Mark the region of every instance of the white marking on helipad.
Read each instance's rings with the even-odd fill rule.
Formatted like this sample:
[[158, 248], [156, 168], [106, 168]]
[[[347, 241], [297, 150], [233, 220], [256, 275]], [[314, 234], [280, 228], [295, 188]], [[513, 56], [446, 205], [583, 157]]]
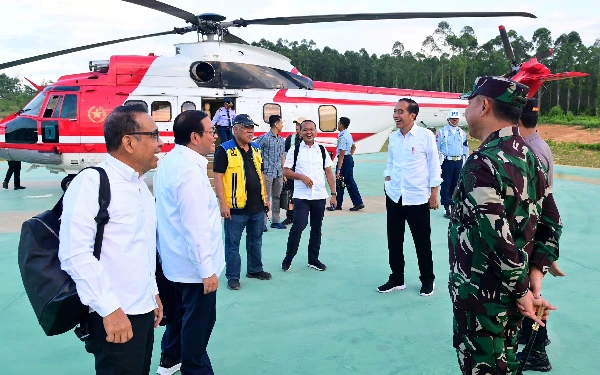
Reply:
[[47, 195], [31, 196], [26, 196], [22, 198], [28, 198], [32, 199], [39, 198], [46, 198], [54, 196], [54, 194], [45, 194]]

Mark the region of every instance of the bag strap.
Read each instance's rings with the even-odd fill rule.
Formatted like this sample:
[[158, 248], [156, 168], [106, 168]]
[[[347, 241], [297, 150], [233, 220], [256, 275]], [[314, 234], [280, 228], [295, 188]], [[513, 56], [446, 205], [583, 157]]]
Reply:
[[296, 165], [299, 152], [300, 147], [300, 143], [299, 143], [294, 146], [294, 160], [292, 168], [292, 171], [296, 172], [295, 171]]
[[[109, 219], [108, 209], [111, 199], [110, 183], [106, 172], [103, 168], [94, 166], [95, 167], [89, 167], [82, 169], [79, 173], [86, 169], [94, 169], [99, 172], [100, 176], [99, 195], [98, 194], [99, 211], [94, 219], [97, 224], [97, 231], [94, 244], [94, 256], [99, 259], [101, 251], [104, 230], [104, 226], [108, 223]], [[60, 218], [62, 216], [64, 192], [63, 194], [52, 210], [55, 215]]]
[[319, 146], [321, 151], [323, 162], [323, 169], [325, 169], [326, 151], [324, 147], [320, 144], [317, 146]]
[[97, 222], [97, 231], [94, 246], [94, 256], [98, 259], [100, 258], [104, 229], [109, 220], [108, 206], [109, 206], [111, 199], [110, 183], [106, 171], [100, 167], [88, 167], [98, 171], [100, 175], [99, 196], [98, 195], [99, 210], [97, 215], [94, 220]]
[[[295, 169], [298, 156], [300, 147], [300, 143], [296, 145], [294, 151], [294, 161], [292, 169], [295, 173]], [[323, 165], [323, 169], [325, 169], [326, 157], [326, 150], [324, 146], [320, 144], [318, 144], [319, 147], [322, 155]]]

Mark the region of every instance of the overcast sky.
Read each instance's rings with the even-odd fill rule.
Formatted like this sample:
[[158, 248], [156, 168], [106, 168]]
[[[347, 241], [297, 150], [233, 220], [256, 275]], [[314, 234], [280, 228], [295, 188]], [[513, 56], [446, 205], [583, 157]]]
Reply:
[[[600, 4], [582, 0], [560, 1], [556, 0], [538, 1], [539, 8], [532, 2], [486, 2], [470, 0], [454, 2], [460, 6], [452, 6], [449, 1], [436, 0], [407, 2], [387, 0], [374, 1], [322, 0], [255, 0], [251, 1], [233, 0], [223, 1], [163, 0], [170, 4], [195, 14], [206, 13], [218, 13], [232, 20], [239, 18], [250, 19], [286, 16], [373, 12], [489, 11], [523, 11], [535, 14], [538, 19], [508, 17], [502, 18], [463, 18], [446, 20], [457, 34], [464, 25], [473, 26], [480, 45], [498, 34], [498, 25], [503, 24], [508, 30], [513, 29], [530, 40], [533, 33], [538, 27], [548, 27], [554, 38], [571, 31], [579, 32], [585, 45], [590, 46], [600, 35]], [[174, 27], [186, 26], [185, 21], [166, 14], [117, 0], [90, 1], [86, 0], [19, 0], [3, 6], [0, 27], [0, 63], [49, 52], [110, 40], [170, 30]], [[274, 42], [279, 38], [291, 40], [313, 39], [319, 49], [328, 46], [341, 52], [365, 48], [371, 54], [390, 53], [395, 40], [402, 42], [407, 50], [418, 52], [426, 36], [432, 33], [441, 19], [420, 19], [414, 20], [364, 21], [282, 26], [252, 26], [229, 30], [249, 43], [265, 38]], [[164, 36], [102, 47], [44, 60], [0, 71], [11, 76], [26, 77], [40, 83], [43, 79], [56, 81], [60, 75], [87, 72], [89, 60], [108, 60], [111, 55], [136, 54], [146, 55], [151, 52], [160, 55], [173, 55], [175, 43], [197, 41], [197, 34], [189, 33], [185, 35]]]

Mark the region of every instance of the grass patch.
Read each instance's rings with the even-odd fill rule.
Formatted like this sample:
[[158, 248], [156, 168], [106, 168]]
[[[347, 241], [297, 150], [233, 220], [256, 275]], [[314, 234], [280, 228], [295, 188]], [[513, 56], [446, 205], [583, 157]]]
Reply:
[[581, 126], [585, 128], [600, 128], [600, 117], [594, 116], [575, 116], [567, 114], [568, 115], [561, 115], [555, 116], [543, 115], [539, 117], [538, 124], [556, 124], [576, 126]]
[[[573, 166], [597, 168], [600, 168], [600, 143], [592, 144], [585, 144], [573, 142], [562, 142], [550, 140], [546, 140], [553, 154], [555, 164]], [[481, 145], [481, 141], [469, 137], [469, 145], [472, 152]]]

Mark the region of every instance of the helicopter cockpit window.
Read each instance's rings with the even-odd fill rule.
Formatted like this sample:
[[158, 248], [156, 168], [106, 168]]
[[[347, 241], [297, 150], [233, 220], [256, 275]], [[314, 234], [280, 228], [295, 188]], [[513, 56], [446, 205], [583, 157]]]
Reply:
[[181, 112], [184, 112], [190, 110], [196, 110], [196, 106], [195, 103], [188, 101], [187, 101], [183, 103], [181, 107]]
[[37, 94], [20, 112], [27, 115], [31, 116], [36, 117], [39, 115], [41, 109], [46, 96], [46, 90], [44, 90], [44, 91]]
[[170, 122], [171, 120], [172, 112], [171, 103], [167, 101], [154, 101], [151, 106], [151, 111], [152, 109], [151, 115], [156, 122]]
[[73, 119], [77, 118], [77, 95], [73, 94], [68, 94], [64, 96], [62, 109], [60, 115], [61, 118], [69, 119]]
[[335, 106], [329, 105], [324, 105], [319, 107], [319, 129], [324, 132], [332, 132], [336, 130], [337, 126], [337, 110]]
[[140, 105], [144, 107], [147, 113], [148, 111], [148, 106], [146, 102], [142, 100], [129, 100], [124, 103], [124, 105]]
[[61, 95], [52, 95], [49, 100], [43, 115], [44, 118], [58, 118], [60, 113], [60, 107], [62, 103], [63, 96]]
[[301, 83], [291, 79], [286, 75], [275, 69], [268, 67], [248, 64], [225, 62], [221, 62], [221, 73], [222, 85], [227, 88], [238, 89], [249, 89], [253, 88], [260, 89], [293, 89], [306, 88]]
[[272, 103], [268, 103], [263, 106], [263, 118], [265, 123], [269, 123], [269, 117], [272, 115], [277, 115], [281, 116], [281, 108], [279, 104]]

